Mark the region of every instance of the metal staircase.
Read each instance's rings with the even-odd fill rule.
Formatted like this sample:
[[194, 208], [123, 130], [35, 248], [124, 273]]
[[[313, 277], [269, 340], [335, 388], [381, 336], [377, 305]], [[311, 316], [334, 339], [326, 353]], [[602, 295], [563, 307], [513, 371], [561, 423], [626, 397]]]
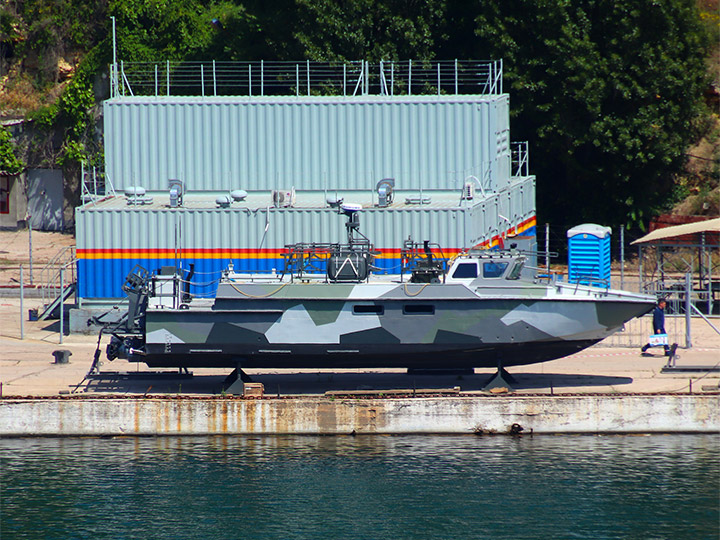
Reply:
[[76, 287], [76, 254], [74, 246], [68, 246], [56, 254], [40, 272], [39, 280], [42, 284], [41, 289], [42, 306], [38, 309], [38, 320], [42, 320], [59, 317], [59, 307], [75, 293]]

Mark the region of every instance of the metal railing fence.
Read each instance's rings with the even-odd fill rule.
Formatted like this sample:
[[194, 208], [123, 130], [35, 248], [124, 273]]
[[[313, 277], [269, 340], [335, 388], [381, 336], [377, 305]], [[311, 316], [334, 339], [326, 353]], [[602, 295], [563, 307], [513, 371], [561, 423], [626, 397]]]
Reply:
[[[625, 277], [623, 284], [623, 289], [629, 291], [650, 294], [666, 300], [665, 317], [665, 328], [670, 343], [677, 343], [680, 347], [687, 348], [692, 347], [690, 335], [691, 324], [699, 322], [698, 312], [702, 316], [697, 306], [703, 306], [706, 301], [701, 291], [694, 289], [691, 274], [671, 280], [644, 282], [637, 276]], [[651, 312], [642, 317], [628, 322], [623, 330], [604, 340], [601, 345], [612, 347], [641, 347], [648, 342], [649, 336], [653, 333]], [[613, 288], [620, 288], [619, 276], [613, 276]]]
[[529, 170], [529, 141], [523, 141], [521, 142], [511, 142], [511, 174], [515, 177], [525, 177], [530, 175]]
[[[46, 306], [53, 301], [62, 293], [62, 289], [70, 284], [75, 283], [77, 274], [76, 269], [76, 255], [75, 246], [67, 246], [61, 250], [40, 270], [38, 280], [40, 284], [42, 303]], [[61, 270], [63, 271], [62, 280], [61, 279]]]
[[490, 95], [503, 93], [502, 60], [389, 61], [376, 63], [360, 60], [342, 63], [306, 61], [298, 62], [268, 61], [249, 62], [233, 61], [168, 61], [162, 62], [121, 62], [111, 67], [111, 97], [130, 96], [219, 96], [227, 95], [266, 96], [292, 95], [297, 96], [326, 95], [356, 96], [361, 95], [447, 95], [470, 94]]
[[94, 202], [107, 196], [114, 196], [115, 192], [114, 187], [109, 178], [105, 176], [104, 166], [89, 165], [82, 161], [81, 166], [81, 180], [82, 200], [83, 204], [90, 202]]

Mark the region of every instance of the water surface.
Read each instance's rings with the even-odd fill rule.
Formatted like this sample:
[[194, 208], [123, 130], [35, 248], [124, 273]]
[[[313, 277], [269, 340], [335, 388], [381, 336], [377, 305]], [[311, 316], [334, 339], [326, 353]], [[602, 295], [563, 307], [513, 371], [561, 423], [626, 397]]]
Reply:
[[720, 442], [715, 435], [657, 435], [649, 436], [483, 436], [241, 437], [73, 439], [0, 439], [0, 539], [283, 539], [306, 538], [359, 539], [551, 539], [717, 539], [720, 534]]

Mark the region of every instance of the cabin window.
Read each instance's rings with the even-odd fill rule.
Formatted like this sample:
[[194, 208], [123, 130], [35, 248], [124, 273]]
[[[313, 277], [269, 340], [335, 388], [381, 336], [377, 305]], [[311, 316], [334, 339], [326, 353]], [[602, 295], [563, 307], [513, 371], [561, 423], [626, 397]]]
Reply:
[[380, 305], [353, 305], [353, 313], [363, 315], [372, 314], [376, 315], [380, 315], [384, 314], [384, 306]]
[[478, 274], [477, 265], [474, 261], [469, 263], [459, 263], [454, 271], [452, 275], [453, 278], [476, 278]]
[[515, 263], [511, 270], [508, 274], [506, 279], [511, 280], [516, 280], [520, 278], [521, 273], [524, 266], [524, 261], [518, 259]]
[[430, 315], [434, 314], [435, 310], [435, 305], [419, 304], [408, 304], [403, 307], [403, 314], [426, 314]]
[[483, 278], [497, 278], [502, 276], [508, 265], [508, 262], [484, 262], [483, 265]]

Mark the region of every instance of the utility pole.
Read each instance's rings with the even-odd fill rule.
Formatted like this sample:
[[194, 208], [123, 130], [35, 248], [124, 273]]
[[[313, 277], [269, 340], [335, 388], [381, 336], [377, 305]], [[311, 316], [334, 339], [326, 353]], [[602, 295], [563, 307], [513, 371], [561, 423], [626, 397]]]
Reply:
[[26, 221], [28, 226], [29, 238], [28, 237], [29, 243], [29, 282], [32, 287], [33, 283], [33, 262], [32, 239], [32, 231], [31, 216], [27, 215]]

